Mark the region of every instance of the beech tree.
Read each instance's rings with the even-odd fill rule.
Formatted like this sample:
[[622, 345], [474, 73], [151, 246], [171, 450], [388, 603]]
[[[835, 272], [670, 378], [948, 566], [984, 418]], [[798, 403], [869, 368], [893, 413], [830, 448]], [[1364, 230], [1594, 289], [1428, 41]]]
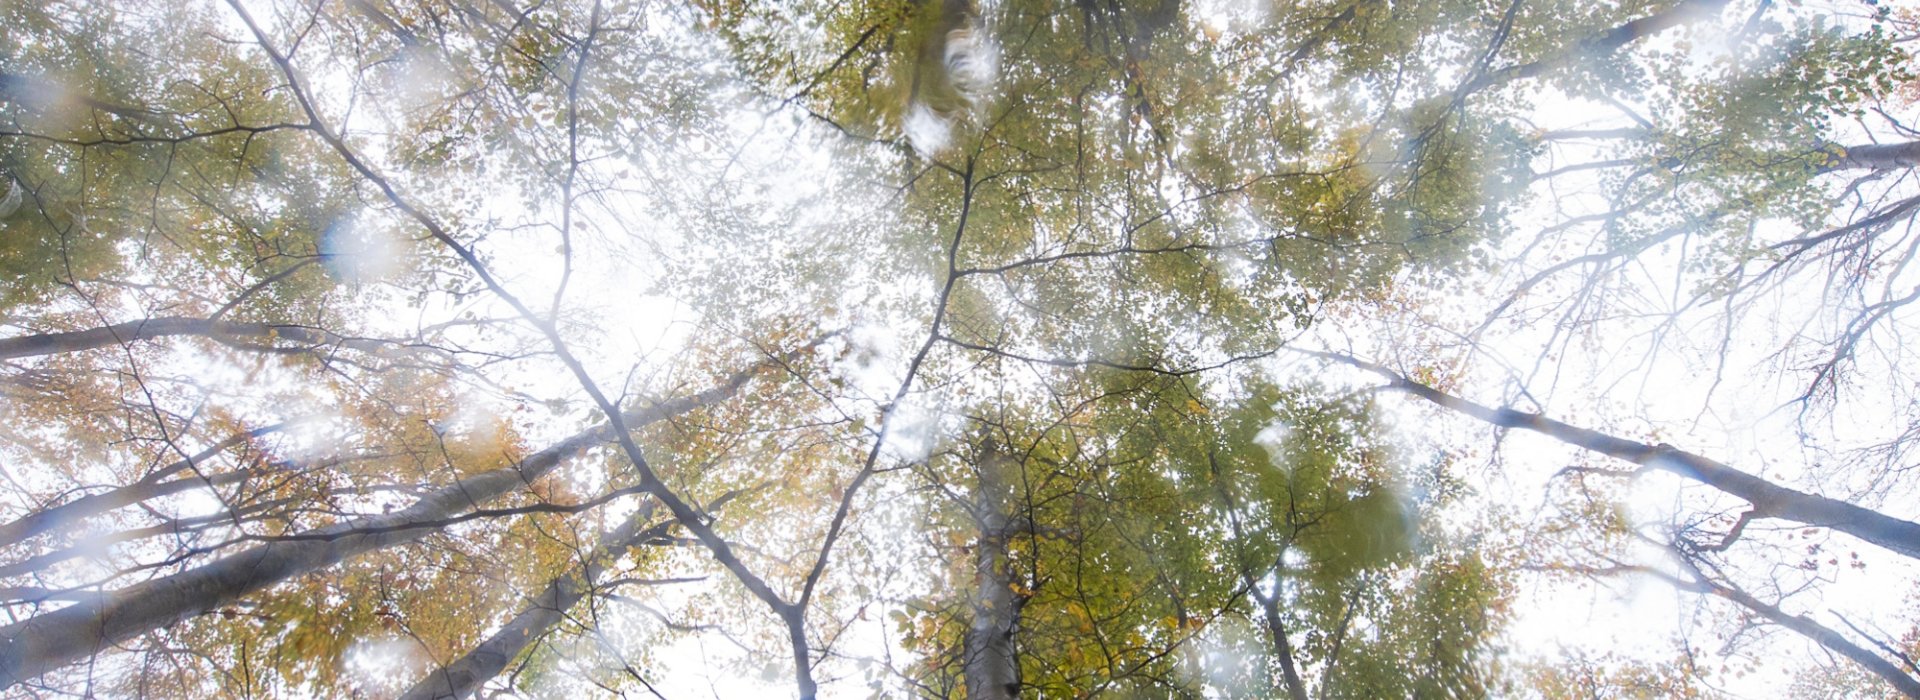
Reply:
[[[0, 6], [0, 412], [0, 689], [21, 695], [466, 697], [776, 692], [811, 697], [1568, 697], [1634, 684], [1675, 693], [1765, 693], [1713, 668], [1712, 654], [1796, 681], [1799, 692], [1920, 692], [1911, 604], [1822, 609], [1857, 576], [1910, 584], [1920, 545], [1906, 456], [1914, 442], [1902, 336], [1914, 244], [1913, 14], [1868, 4], [1778, 7], [1769, 2], [1314, 2], [1283, 6], [1166, 0], [751, 3], [140, 0]], [[1570, 613], [1538, 598], [1555, 585], [1602, 590], [1625, 577], [1729, 603], [1671, 633], [1673, 651], [1529, 649], [1526, 628]], [[1806, 468], [1752, 458], [1787, 417]], [[1515, 428], [1639, 468], [1604, 466], [1506, 437]], [[1802, 664], [1767, 627], [1797, 634], [1845, 666]], [[1730, 400], [1767, 408], [1703, 427]], [[1857, 540], [1891, 557], [1828, 555]]]

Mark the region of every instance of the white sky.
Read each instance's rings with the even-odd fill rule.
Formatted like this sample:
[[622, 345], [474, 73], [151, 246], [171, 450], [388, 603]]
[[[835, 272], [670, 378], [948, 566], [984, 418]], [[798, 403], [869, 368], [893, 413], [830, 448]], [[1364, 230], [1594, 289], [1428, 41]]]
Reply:
[[[1628, 320], [1537, 365], [1553, 338], [1547, 325], [1495, 326], [1483, 343], [1501, 355], [1466, 358], [1461, 393], [1484, 402], [1507, 395], [1504, 363], [1518, 366], [1553, 417], [1635, 438], [1656, 429], [1662, 440], [1792, 484], [1813, 474], [1788, 414], [1777, 409], [1797, 386], [1779, 384], [1772, 372], [1754, 372], [1792, 331], [1767, 322], [1791, 323], [1815, 297], [1812, 290], [1790, 290], [1748, 314], [1726, 375], [1714, 386], [1707, 338], [1674, 337], [1654, 363], [1641, 362], [1645, 331]], [[651, 292], [646, 277], [664, 273], [663, 251], [684, 251], [701, 233], [677, 229], [653, 197], [612, 194], [585, 206], [568, 299], [570, 337], [603, 387], [614, 394], [659, 386], [705, 323], [684, 301]], [[1677, 652], [1676, 636], [1700, 639], [1695, 595], [1640, 581], [1546, 587], [1529, 583], [1506, 641], [1515, 653], [1551, 656], [1564, 648], [1665, 660]], [[761, 194], [767, 201], [797, 207], [848, 177], [814, 129], [744, 108], [731, 136], [739, 158], [723, 172], [730, 177], [782, 179], [795, 185]], [[668, 698], [779, 696], [792, 692], [787, 658], [776, 645], [763, 674], [741, 672], [738, 650], [716, 634], [685, 638], [657, 652], [653, 681]], [[1828, 582], [1790, 604], [1789, 609], [1839, 609], [1855, 622], [1895, 629], [1917, 575], [1912, 564], [1836, 535], [1830, 548], [1860, 553], [1867, 570], [1821, 570]], [[1482, 505], [1512, 504], [1521, 517], [1542, 502], [1550, 475], [1569, 463], [1568, 451], [1542, 438], [1512, 434], [1504, 441], [1499, 473], [1476, 473]], [[862, 361], [846, 370], [853, 387], [872, 397], [891, 396], [906, 357], [925, 330], [875, 312], [851, 334]], [[484, 247], [517, 295], [541, 308], [560, 278], [558, 266], [516, 263], [549, 260], [559, 237], [548, 227], [526, 235], [491, 237]], [[521, 424], [537, 445], [544, 435], [562, 434], [588, 409], [570, 385], [552, 379], [550, 366], [510, 368], [499, 380], [536, 398], [575, 397], [566, 410]], [[1636, 519], [1656, 523], [1709, 502], [1698, 488], [1676, 497], [1675, 480], [1658, 475], [1638, 481], [1627, 507]], [[887, 455], [903, 462], [925, 454], [935, 442], [938, 407], [915, 403], [901, 411]], [[1544, 98], [1534, 120], [1542, 129], [1619, 127], [1629, 123], [1605, 106]], [[878, 539], [907, 531], [906, 509], [888, 510], [886, 499], [903, 499], [901, 482], [882, 479], [873, 484], [859, 535]], [[835, 647], [850, 656], [903, 658], [882, 605]], [[1311, 340], [1384, 358], [1401, 330], [1379, 325], [1324, 330]], [[386, 323], [401, 328], [462, 313], [505, 315], [504, 306], [490, 300], [458, 305], [437, 297], [424, 308], [394, 307]], [[1459, 298], [1430, 307], [1438, 323], [1470, 329], [1505, 288], [1494, 284], [1488, 296]], [[1258, 20], [1258, 3], [1201, 2], [1195, 12], [1213, 32]], [[1439, 446], [1487, 448], [1485, 431], [1467, 420], [1436, 425], [1421, 439]], [[1727, 690], [1746, 697], [1774, 697], [1793, 666], [1778, 663], [1759, 675], [1725, 681]], [[512, 192], [493, 192], [475, 218], [511, 222], [542, 218]], [[351, 257], [370, 263], [362, 272], [377, 279], [393, 244], [371, 228]], [[898, 601], [929, 583], [928, 574], [903, 566], [876, 599]], [[713, 589], [694, 586], [630, 592], [672, 610]], [[352, 669], [379, 676], [395, 639], [368, 640]], [[1796, 661], [1809, 658], [1802, 640], [1778, 638], [1752, 652]], [[1677, 249], [1651, 251], [1639, 284], [1660, 285]], [[608, 609], [614, 628], [658, 629], [651, 617], [616, 604]], [[511, 398], [476, 388], [470, 398], [475, 416], [510, 409]], [[609, 160], [587, 167], [592, 179], [629, 182], [624, 162]], [[326, 94], [347, 94], [351, 83], [311, 71]], [[177, 507], [196, 514], [214, 506], [204, 494], [182, 498]], [[920, 123], [915, 145], [937, 150], [933, 124]], [[1592, 205], [1591, 199], [1569, 194], [1550, 203], [1568, 209]], [[823, 666], [823, 677], [862, 671], [856, 662]], [[1848, 408], [1896, 416], [1895, 405], [1868, 402]], [[1538, 257], [1507, 272], [1509, 283], [1540, 267]], [[830, 235], [821, 221], [776, 221], [806, 228], [813, 235]], [[1513, 245], [1524, 244], [1526, 221], [1552, 216], [1544, 211], [1525, 215]], [[1569, 281], [1559, 279], [1534, 294], [1552, 299]], [[354, 124], [378, 124], [380, 117], [362, 105]], [[830, 697], [857, 690], [861, 681], [828, 687]], [[1912, 517], [1912, 506], [1889, 501], [1889, 511]], [[1408, 410], [1402, 424], [1420, 424], [1427, 414]], [[1844, 423], [1835, 430], [1835, 440], [1857, 440]], [[1579, 191], [1579, 180], [1565, 177], [1554, 186]], [[243, 384], [258, 379], [242, 374], [215, 380]], [[741, 598], [733, 603], [764, 614], [765, 608]], [[379, 140], [355, 141], [380, 156]], [[1656, 300], [1672, 290], [1648, 290], [1645, 296]], [[1565, 256], [1567, 248], [1535, 252]], [[718, 174], [690, 168], [693, 177]]]

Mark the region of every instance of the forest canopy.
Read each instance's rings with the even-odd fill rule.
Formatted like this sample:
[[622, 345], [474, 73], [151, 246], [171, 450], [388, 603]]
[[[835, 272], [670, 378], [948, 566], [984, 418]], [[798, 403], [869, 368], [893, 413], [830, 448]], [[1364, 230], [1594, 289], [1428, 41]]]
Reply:
[[4, 0], [0, 12], [0, 694], [9, 697], [393, 697], [1433, 698], [1920, 698], [1920, 351], [1906, 352], [1920, 302], [1920, 81], [1913, 64], [1920, 9], [1872, 0], [1073, 0], [638, 0]]

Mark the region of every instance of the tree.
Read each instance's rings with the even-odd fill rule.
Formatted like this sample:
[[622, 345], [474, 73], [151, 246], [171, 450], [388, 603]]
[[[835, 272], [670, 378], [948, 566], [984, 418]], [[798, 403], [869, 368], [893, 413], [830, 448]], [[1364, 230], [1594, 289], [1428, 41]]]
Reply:
[[[1908, 488], [1901, 471], [1880, 470], [1864, 494], [1815, 493], [1649, 440], [1574, 428], [1604, 401], [1569, 417], [1471, 403], [1504, 348], [1582, 359], [1571, 334], [1606, 328], [1643, 293], [1612, 273], [1680, 252], [1670, 319], [1710, 307], [1725, 348], [1746, 340], [1740, 316], [1815, 271], [1842, 276], [1804, 378], [1807, 417], [1857, 411], [1847, 382], [1899, 376], [1900, 348], [1860, 359], [1901, 326], [1914, 137], [1896, 117], [1911, 17], [1874, 9], [1828, 21], [1815, 9], [1702, 0], [1662, 3], [1323, 2], [1256, 12], [1174, 0], [806, 3], [143, 2], [0, 8], [0, 228], [0, 385], [7, 393], [0, 523], [0, 686], [53, 693], [466, 697], [497, 692], [653, 692], [703, 676], [786, 677], [799, 698], [851, 694], [984, 698], [1078, 695], [1476, 696], [1642, 673], [1631, 661], [1505, 664], [1502, 634], [1530, 572], [1651, 575], [1807, 636], [1909, 694], [1912, 662], [1895, 636], [1796, 616], [1750, 573], [1782, 556], [1751, 547], [1772, 519], [1844, 533], [1913, 557], [1912, 516], [1868, 499]], [[1487, 503], [1530, 491], [1463, 457], [1473, 448], [1415, 435], [1350, 377], [1299, 375], [1298, 350], [1374, 372], [1435, 406], [1677, 474], [1751, 506], [1715, 531], [1708, 502], [1665, 529], [1557, 500], [1545, 530]], [[1628, 125], [1535, 127], [1557, 96], [1612, 107]], [[1559, 312], [1545, 342], [1508, 329]], [[1521, 537], [1557, 538], [1558, 559], [1514, 547]], [[1592, 188], [1599, 204], [1560, 204], [1561, 188]], [[1524, 397], [1571, 402], [1520, 381]]]

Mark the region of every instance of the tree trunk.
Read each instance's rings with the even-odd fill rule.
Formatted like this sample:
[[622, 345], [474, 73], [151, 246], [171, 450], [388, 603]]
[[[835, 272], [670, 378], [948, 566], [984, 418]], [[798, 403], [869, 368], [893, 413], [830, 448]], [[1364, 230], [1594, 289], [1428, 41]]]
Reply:
[[1018, 697], [1018, 669], [1012, 646], [1013, 628], [1017, 620], [1008, 554], [1011, 494], [1008, 478], [1015, 465], [1014, 460], [989, 444], [976, 466], [978, 475], [975, 517], [979, 530], [976, 542], [971, 625], [964, 638], [963, 663], [967, 699], [972, 700], [1012, 700]]
[[614, 530], [607, 533], [579, 565], [554, 578], [532, 602], [503, 627], [460, 658], [434, 671], [401, 696], [398, 700], [464, 700], [473, 696], [482, 684], [497, 675], [531, 644], [564, 618], [566, 613], [592, 590], [606, 567], [628, 549], [665, 533], [665, 526], [647, 527], [656, 505], [650, 502]]
[[1483, 73], [1464, 88], [1463, 92], [1471, 93], [1513, 81], [1533, 78], [1580, 61], [1609, 56], [1629, 44], [1685, 23], [1717, 14], [1726, 6], [1729, 0], [1683, 0], [1669, 9], [1642, 17], [1609, 29], [1578, 43], [1567, 50], [1526, 63], [1511, 65]]
[[[436, 523], [537, 480], [568, 458], [609, 439], [609, 428], [602, 426], [579, 433], [514, 465], [469, 477], [424, 497], [408, 508], [389, 513], [367, 516], [275, 541], [183, 572], [127, 587], [101, 597], [0, 628], [0, 690], [55, 669], [83, 659], [139, 635], [209, 611], [274, 584], [365, 553], [420, 539], [438, 530]], [[725, 400], [760, 369], [758, 365], [703, 393], [626, 413], [630, 425], [644, 425]]]
[[1892, 685], [1907, 697], [1920, 699], [1920, 682], [1901, 668], [1872, 652], [1853, 643], [1837, 632], [1805, 616], [1788, 614], [1777, 606], [1768, 604], [1738, 589], [1703, 580], [1694, 589], [1724, 598], [1798, 633], [1847, 658]]
[[1911, 168], [1920, 165], [1920, 140], [1902, 143], [1882, 144], [1868, 144], [1842, 148], [1829, 163], [1827, 170], [1865, 169], [1872, 170], [1895, 170]]
[[[1274, 654], [1280, 665], [1284, 684], [1290, 700], [1308, 700], [1306, 687], [1298, 671], [1290, 642], [1280, 610], [1280, 594], [1277, 589], [1272, 597], [1262, 596], [1256, 588], [1250, 588], [1250, 594], [1261, 608], [1263, 619], [1269, 631]], [[1254, 585], [1253, 580], [1248, 577], [1249, 586]]]
[[1777, 605], [1767, 603], [1736, 587], [1710, 579], [1687, 553], [1675, 548], [1668, 549], [1693, 578], [1683, 578], [1655, 568], [1639, 566], [1621, 566], [1610, 569], [1606, 573], [1636, 573], [1662, 580], [1679, 589], [1722, 598], [1801, 635], [1852, 661], [1891, 684], [1903, 694], [1911, 698], [1920, 698], [1920, 682], [1904, 668], [1854, 643], [1836, 631], [1806, 616], [1787, 613]]
[[168, 465], [131, 484], [103, 492], [87, 495], [59, 505], [40, 509], [0, 526], [0, 547], [6, 547], [88, 517], [129, 505], [201, 486], [219, 486], [247, 477], [245, 469], [202, 478], [197, 475], [163, 483], [167, 477], [203, 462], [227, 449], [281, 427], [272, 426], [231, 437], [187, 458]]
[[163, 317], [146, 319], [80, 331], [49, 333], [0, 339], [0, 359], [11, 359], [76, 352], [114, 346], [133, 341], [170, 336], [201, 336], [225, 343], [241, 340], [268, 342], [279, 339], [312, 346], [335, 346], [373, 353], [402, 351], [422, 347], [401, 342], [343, 336], [312, 326], [239, 322], [181, 317]]
[[1435, 404], [1498, 426], [1531, 430], [1575, 446], [1694, 480], [1752, 503], [1750, 518], [1770, 518], [1832, 528], [1913, 558], [1920, 559], [1920, 525], [1841, 501], [1783, 487], [1725, 464], [1665, 444], [1653, 445], [1624, 439], [1566, 424], [1540, 415], [1508, 409], [1494, 409], [1440, 391], [1384, 367], [1343, 355], [1316, 352], [1311, 354], [1344, 362], [1390, 379], [1392, 388], [1408, 392]]

